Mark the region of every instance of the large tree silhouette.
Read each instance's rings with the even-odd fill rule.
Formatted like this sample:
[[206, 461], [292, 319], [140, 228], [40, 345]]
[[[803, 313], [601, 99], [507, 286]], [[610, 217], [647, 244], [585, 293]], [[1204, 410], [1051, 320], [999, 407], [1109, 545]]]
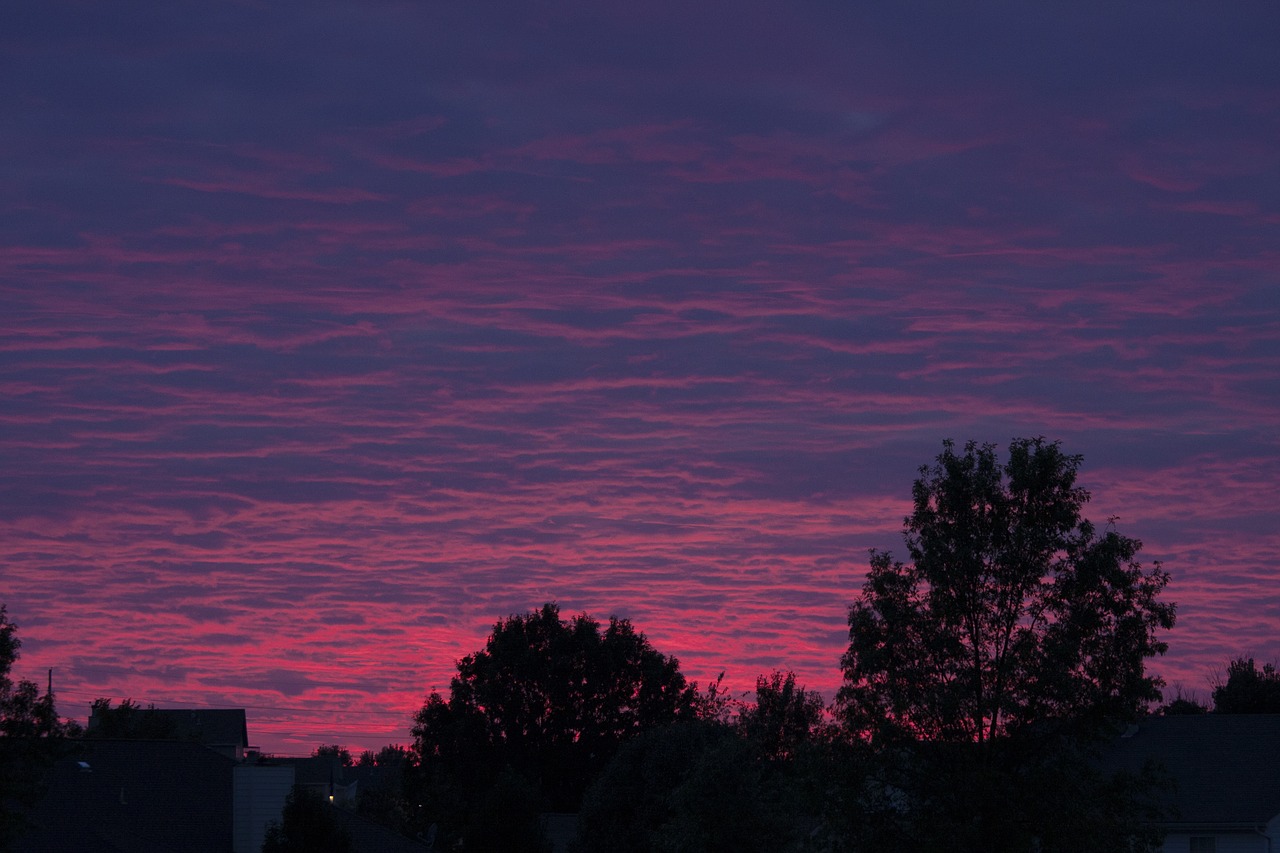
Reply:
[[548, 807], [560, 810], [575, 810], [588, 783], [606, 765], [621, 743], [649, 729], [698, 716], [703, 703], [695, 685], [687, 682], [676, 659], [659, 653], [626, 619], [611, 618], [605, 626], [585, 614], [562, 620], [557, 604], [550, 603], [535, 611], [497, 622], [483, 649], [460, 659], [447, 699], [434, 692], [417, 715], [412, 732], [419, 773], [415, 783], [432, 821], [455, 822], [481, 799], [484, 791], [506, 767], [525, 779]]
[[873, 552], [868, 579], [849, 613], [850, 646], [842, 661], [845, 683], [838, 698], [847, 720], [860, 732], [915, 738], [982, 742], [1047, 720], [1083, 722], [1134, 717], [1159, 696], [1160, 679], [1145, 672], [1146, 660], [1167, 650], [1159, 632], [1173, 627], [1175, 606], [1158, 600], [1169, 579], [1158, 563], [1147, 571], [1134, 559], [1142, 544], [1107, 527], [1101, 534], [1080, 512], [1091, 495], [1075, 483], [1082, 457], [1063, 454], [1058, 444], [1038, 438], [1012, 441], [1007, 462], [999, 462], [994, 445], [967, 444], [962, 454], [948, 441], [933, 466], [923, 466], [913, 488], [913, 512], [904, 520], [904, 536], [911, 563], [896, 562], [888, 552]]
[[1169, 579], [1158, 563], [1147, 571], [1135, 560], [1142, 543], [1119, 534], [1110, 524], [1101, 532], [1080, 513], [1091, 495], [1075, 482], [1082, 457], [1063, 454], [1058, 444], [1038, 438], [1013, 440], [1003, 463], [993, 445], [968, 443], [960, 453], [949, 440], [933, 465], [922, 466], [913, 489], [913, 510], [903, 523], [909, 563], [896, 562], [888, 552], [873, 552], [867, 581], [848, 614], [850, 645], [842, 661], [844, 680], [837, 706], [849, 733], [877, 745], [893, 767], [892, 785], [903, 793], [898, 805], [927, 817], [908, 826], [915, 835], [898, 843], [924, 847], [945, 841], [957, 850], [1122, 849], [1137, 843], [1136, 826], [1108, 803], [1141, 803], [1142, 790], [1094, 773], [1084, 751], [1090, 737], [1103, 733], [1106, 722], [1132, 719], [1159, 697], [1160, 680], [1145, 671], [1146, 661], [1167, 649], [1159, 634], [1174, 624], [1174, 605], [1158, 600]]

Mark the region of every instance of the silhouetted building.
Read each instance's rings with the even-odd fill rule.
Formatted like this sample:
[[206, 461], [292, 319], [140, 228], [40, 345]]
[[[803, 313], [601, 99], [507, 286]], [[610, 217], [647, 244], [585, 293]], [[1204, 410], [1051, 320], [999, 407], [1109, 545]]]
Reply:
[[[353, 806], [358, 782], [355, 768], [344, 768], [339, 757], [275, 758], [248, 753], [246, 713], [243, 709], [147, 709], [112, 719], [89, 718], [89, 738], [66, 742], [66, 752], [43, 772], [44, 784], [39, 800], [24, 813], [29, 825], [11, 849], [24, 853], [173, 853], [260, 853], [268, 825], [281, 820], [285, 801], [295, 786], [319, 793], [351, 837], [355, 853], [390, 853], [427, 850], [425, 843], [406, 837], [339, 806]], [[152, 737], [100, 737], [115, 730], [146, 732]]]
[[[138, 711], [139, 715], [145, 715], [156, 723], [154, 727], [165, 732], [163, 739], [196, 742], [209, 747], [237, 761], [244, 759], [248, 744], [246, 713], [244, 709], [167, 709], [149, 708]], [[101, 720], [95, 710], [89, 717], [87, 731], [91, 737], [100, 730]]]
[[353, 768], [343, 766], [341, 759], [335, 755], [321, 755], [303, 758], [282, 757], [275, 760], [291, 765], [294, 769], [296, 785], [335, 805], [346, 806], [354, 806], [358, 787]]
[[1269, 853], [1280, 850], [1280, 715], [1265, 714], [1249, 715], [1204, 714], [1152, 717], [1130, 727], [1109, 749], [1106, 762], [1109, 767], [1139, 772], [1148, 760], [1161, 764], [1173, 785], [1164, 798], [1175, 814], [1161, 826], [1167, 831], [1163, 853]]
[[188, 741], [81, 740], [49, 770], [44, 794], [27, 816], [30, 824], [11, 849], [25, 853], [80, 850], [84, 853], [229, 853], [256, 853], [261, 847], [267, 822], [280, 819], [281, 808], [292, 783], [292, 767], [240, 764], [204, 745]]

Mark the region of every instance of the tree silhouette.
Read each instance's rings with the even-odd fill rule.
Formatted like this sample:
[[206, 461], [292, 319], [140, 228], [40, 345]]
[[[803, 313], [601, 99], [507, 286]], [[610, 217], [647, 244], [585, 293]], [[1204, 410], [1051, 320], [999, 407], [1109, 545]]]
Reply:
[[1180, 685], [1175, 685], [1174, 697], [1156, 709], [1155, 713], [1162, 716], [1197, 715], [1210, 713], [1210, 708], [1198, 700], [1193, 693], [1184, 692]]
[[40, 780], [41, 770], [56, 757], [65, 738], [79, 736], [79, 725], [58, 717], [54, 695], [49, 689], [42, 696], [35, 681], [21, 680], [15, 684], [10, 675], [13, 664], [17, 661], [22, 643], [17, 634], [18, 626], [9, 620], [5, 604], [0, 604], [0, 847], [21, 832], [24, 825], [21, 810], [37, 801], [41, 791]]
[[417, 715], [412, 732], [418, 777], [411, 781], [424, 808], [423, 821], [458, 826], [504, 767], [528, 781], [547, 808], [575, 811], [588, 784], [624, 742], [642, 732], [677, 720], [697, 717], [704, 706], [695, 685], [686, 681], [675, 658], [661, 654], [626, 619], [611, 618], [605, 626], [585, 614], [562, 620], [557, 604], [548, 603], [539, 610], [497, 621], [483, 649], [460, 659], [447, 699], [433, 692]]
[[474, 806], [464, 849], [478, 853], [551, 853], [552, 847], [544, 833], [540, 818], [538, 793], [527, 779], [508, 767], [503, 770], [484, 791]]
[[828, 805], [840, 807], [833, 795], [848, 771], [851, 751], [837, 748], [820, 695], [796, 684], [794, 672], [778, 671], [757, 677], [754, 702], [739, 703], [736, 721], [714, 714], [649, 731], [625, 744], [588, 790], [581, 810], [579, 849], [620, 851], [681, 850], [744, 853], [833, 849], [834, 836], [823, 827], [823, 812]]
[[351, 767], [355, 763], [353, 757], [348, 749], [338, 744], [322, 744], [314, 749], [312, 753], [312, 757], [329, 757], [336, 758], [343, 767]]
[[897, 774], [890, 785], [902, 792], [895, 807], [930, 819], [914, 821], [904, 845], [923, 849], [944, 842], [956, 850], [1121, 849], [1139, 842], [1136, 827], [1098, 797], [1106, 790], [1121, 804], [1141, 799], [1118, 797], [1124, 781], [1099, 777], [1090, 767], [1085, 745], [1111, 722], [1134, 718], [1159, 697], [1160, 680], [1145, 671], [1146, 659], [1166, 651], [1158, 633], [1173, 626], [1175, 606], [1158, 600], [1169, 579], [1158, 564], [1147, 571], [1134, 559], [1142, 544], [1109, 528], [1100, 533], [1080, 512], [1091, 495], [1075, 483], [1081, 457], [1063, 454], [1058, 444], [1039, 439], [1014, 439], [1002, 464], [993, 445], [968, 443], [960, 454], [949, 440], [933, 466], [923, 466], [913, 488], [913, 512], [904, 520], [904, 538], [912, 563], [896, 562], [888, 552], [873, 552], [867, 582], [849, 612], [849, 648], [842, 661], [845, 680], [837, 699], [845, 730], [878, 746]]
[[1253, 658], [1242, 656], [1229, 661], [1226, 680], [1216, 682], [1212, 694], [1215, 713], [1232, 714], [1280, 713], [1280, 673], [1274, 663], [1266, 663], [1259, 670]]
[[1133, 718], [1159, 696], [1160, 680], [1144, 671], [1146, 660], [1167, 650], [1157, 633], [1174, 625], [1174, 605], [1157, 600], [1169, 577], [1158, 565], [1146, 572], [1134, 558], [1142, 544], [1109, 528], [1101, 534], [1080, 513], [1090, 494], [1075, 484], [1081, 457], [1064, 455], [1057, 444], [1038, 438], [1012, 441], [1007, 463], [999, 463], [994, 445], [967, 444], [961, 455], [948, 440], [934, 467], [923, 466], [913, 489], [914, 512], [904, 521], [904, 536], [912, 564], [897, 563], [888, 552], [873, 552], [867, 582], [849, 614], [850, 646], [842, 661], [845, 683], [838, 698], [847, 721], [860, 733], [982, 743], [1013, 730], [1052, 720], [1077, 722]]
[[767, 758], [781, 760], [792, 757], [802, 746], [825, 736], [825, 708], [821, 695], [796, 685], [794, 672], [774, 671], [767, 676], [762, 675], [757, 678], [754, 702], [743, 707], [738, 719], [738, 724], [744, 736], [757, 744]]
[[74, 722], [62, 720], [57, 714], [54, 694], [48, 689], [42, 696], [37, 683], [24, 679], [15, 684], [10, 677], [11, 668], [18, 658], [22, 643], [17, 634], [17, 625], [8, 620], [6, 606], [0, 603], [0, 735], [16, 738], [40, 738], [78, 736], [79, 728]]
[[273, 822], [268, 826], [261, 853], [348, 853], [352, 846], [349, 834], [341, 827], [333, 813], [335, 807], [324, 801], [319, 795], [302, 788], [295, 788], [287, 797], [280, 822]]
[[789, 801], [786, 780], [776, 773], [753, 743], [725, 723], [703, 720], [682, 722], [648, 732], [624, 745], [587, 792], [580, 817], [579, 851], [609, 850], [615, 853], [643, 853], [654, 850], [693, 850], [711, 853], [762, 853], [795, 849], [794, 842], [804, 834], [797, 831], [796, 810]]
[[92, 739], [142, 739], [169, 740], [177, 738], [177, 729], [172, 718], [157, 712], [154, 705], [142, 706], [127, 697], [113, 709], [110, 698], [100, 698], [93, 701], [91, 706], [90, 725], [85, 736]]

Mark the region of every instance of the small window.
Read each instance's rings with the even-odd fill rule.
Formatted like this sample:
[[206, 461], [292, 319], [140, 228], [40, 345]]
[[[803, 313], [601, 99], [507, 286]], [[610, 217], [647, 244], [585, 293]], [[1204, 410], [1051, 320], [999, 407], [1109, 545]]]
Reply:
[[1216, 853], [1216, 838], [1211, 836], [1204, 837], [1191, 837], [1190, 842], [1190, 853]]

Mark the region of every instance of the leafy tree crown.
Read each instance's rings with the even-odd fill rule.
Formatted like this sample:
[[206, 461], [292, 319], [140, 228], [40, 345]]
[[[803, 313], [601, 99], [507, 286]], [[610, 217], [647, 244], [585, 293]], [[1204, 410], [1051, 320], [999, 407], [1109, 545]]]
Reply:
[[574, 808], [590, 778], [602, 768], [620, 744], [643, 731], [697, 715], [704, 706], [695, 685], [686, 680], [676, 659], [659, 653], [628, 620], [614, 617], [603, 625], [585, 614], [563, 619], [556, 604], [548, 602], [541, 609], [497, 622], [483, 649], [459, 659], [447, 700], [433, 693], [416, 717], [413, 731], [415, 756], [426, 772], [447, 772], [455, 789], [482, 788], [508, 765], [532, 780], [556, 807]]
[[848, 615], [850, 645], [842, 660], [844, 683], [837, 700], [846, 723], [859, 735], [980, 742], [1048, 722], [1088, 723], [1133, 717], [1159, 696], [1160, 679], [1145, 673], [1145, 660], [1166, 651], [1158, 632], [1173, 627], [1175, 606], [1158, 600], [1169, 579], [1158, 563], [1146, 571], [1135, 559], [1142, 543], [1119, 534], [1110, 523], [1102, 533], [1080, 514], [1091, 495], [1075, 481], [1083, 457], [1063, 453], [1058, 443], [1038, 438], [1013, 440], [1003, 463], [994, 445], [969, 442], [960, 453], [949, 440], [933, 465], [922, 466], [912, 489], [913, 511], [904, 521], [904, 538], [911, 563], [897, 562], [889, 552], [873, 551], [866, 583]]

